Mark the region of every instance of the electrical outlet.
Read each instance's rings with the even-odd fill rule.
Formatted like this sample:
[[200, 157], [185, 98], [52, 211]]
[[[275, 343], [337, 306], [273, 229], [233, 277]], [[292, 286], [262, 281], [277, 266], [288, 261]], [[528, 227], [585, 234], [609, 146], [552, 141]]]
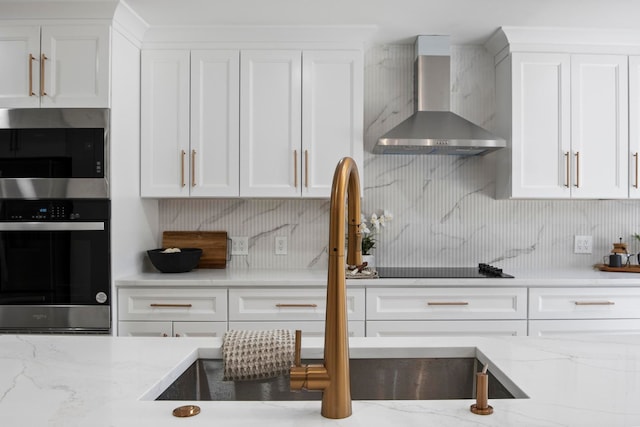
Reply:
[[233, 236], [229, 238], [231, 238], [232, 244], [231, 251], [231, 255], [248, 255], [248, 237], [244, 236]]
[[588, 235], [576, 235], [574, 241], [574, 253], [579, 254], [592, 254], [592, 247], [593, 241], [592, 236]]
[[278, 255], [286, 255], [287, 253], [288, 246], [287, 237], [285, 236], [276, 236], [275, 239], [275, 254]]

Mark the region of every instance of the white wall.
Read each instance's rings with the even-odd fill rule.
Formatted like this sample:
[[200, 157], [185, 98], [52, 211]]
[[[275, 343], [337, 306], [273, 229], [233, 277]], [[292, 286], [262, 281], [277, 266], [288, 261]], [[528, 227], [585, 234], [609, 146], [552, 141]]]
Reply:
[[158, 227], [158, 215], [157, 200], [141, 200], [139, 196], [140, 180], [139, 176], [140, 154], [140, 113], [139, 109], [140, 85], [140, 51], [138, 47], [117, 30], [113, 30], [112, 39], [112, 98], [111, 121], [111, 161], [112, 229], [112, 275], [114, 280], [124, 276], [152, 268], [148, 263], [145, 250], [157, 247]]

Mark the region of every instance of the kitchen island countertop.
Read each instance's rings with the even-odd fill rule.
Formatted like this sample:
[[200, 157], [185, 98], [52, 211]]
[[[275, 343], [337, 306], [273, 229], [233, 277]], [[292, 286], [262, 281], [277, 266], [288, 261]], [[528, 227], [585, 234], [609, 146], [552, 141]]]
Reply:
[[[476, 348], [528, 395], [526, 399], [490, 399], [495, 412], [488, 416], [473, 415], [468, 409], [473, 400], [419, 401], [353, 401], [353, 416], [342, 420], [328, 420], [320, 416], [320, 402], [185, 402], [144, 400], [154, 398], [198, 356], [219, 357], [221, 340], [198, 338], [139, 338], [96, 336], [0, 335], [0, 426], [117, 426], [253, 426], [263, 424], [283, 426], [369, 426], [479, 426], [638, 426], [640, 422], [640, 335], [623, 335], [602, 337], [548, 338], [514, 337], [500, 338], [355, 338], [351, 340], [352, 354], [373, 349], [377, 352], [399, 348], [409, 357], [444, 348]], [[201, 414], [189, 419], [174, 418], [171, 413], [176, 406], [197, 403], [202, 409]], [[322, 339], [306, 337], [303, 341], [303, 357], [314, 357], [322, 353]]]

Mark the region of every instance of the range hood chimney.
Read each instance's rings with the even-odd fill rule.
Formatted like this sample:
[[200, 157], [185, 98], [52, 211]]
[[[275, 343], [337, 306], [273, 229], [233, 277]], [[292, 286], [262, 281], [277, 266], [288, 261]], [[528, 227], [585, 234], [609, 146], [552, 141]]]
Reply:
[[449, 36], [418, 36], [415, 45], [416, 59], [414, 65], [414, 114], [381, 137], [373, 149], [373, 153], [382, 154], [436, 154], [470, 156], [483, 155], [506, 146], [506, 141], [450, 111], [450, 53]]

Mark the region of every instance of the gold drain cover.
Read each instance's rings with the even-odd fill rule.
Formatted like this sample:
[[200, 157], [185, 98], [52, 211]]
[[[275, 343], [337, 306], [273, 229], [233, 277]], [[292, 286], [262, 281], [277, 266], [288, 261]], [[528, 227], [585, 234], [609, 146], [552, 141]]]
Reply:
[[194, 416], [200, 413], [200, 407], [195, 405], [184, 405], [186, 406], [181, 406], [173, 410], [173, 416], [180, 417], [189, 417]]

